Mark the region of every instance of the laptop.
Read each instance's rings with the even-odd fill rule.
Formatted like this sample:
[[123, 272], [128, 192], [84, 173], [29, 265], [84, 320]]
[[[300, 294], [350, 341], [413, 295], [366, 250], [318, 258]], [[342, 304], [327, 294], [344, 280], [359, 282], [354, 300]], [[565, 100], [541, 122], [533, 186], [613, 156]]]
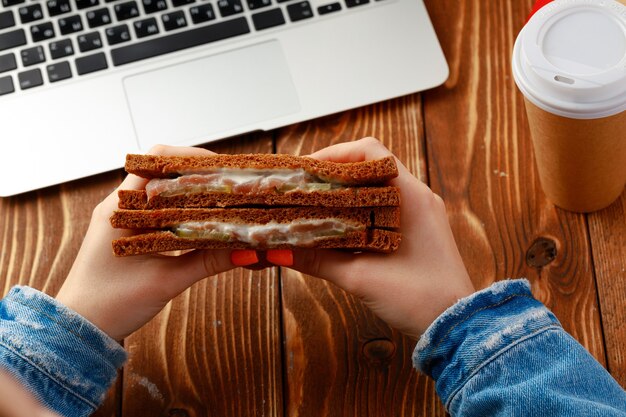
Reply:
[[0, 178], [0, 196], [9, 196], [123, 167], [126, 153], [143, 153], [156, 144], [193, 146], [257, 130], [267, 130], [431, 88], [443, 83], [448, 75], [448, 67], [422, 0], [0, 0]]

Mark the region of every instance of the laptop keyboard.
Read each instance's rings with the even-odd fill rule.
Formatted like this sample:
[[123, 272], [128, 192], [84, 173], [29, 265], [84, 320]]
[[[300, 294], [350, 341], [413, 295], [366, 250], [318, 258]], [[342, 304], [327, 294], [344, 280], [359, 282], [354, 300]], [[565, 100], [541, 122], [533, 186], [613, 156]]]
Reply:
[[371, 0], [329, 0], [315, 9], [308, 0], [72, 0], [0, 0], [0, 96], [70, 79], [193, 47], [298, 22], [367, 4]]

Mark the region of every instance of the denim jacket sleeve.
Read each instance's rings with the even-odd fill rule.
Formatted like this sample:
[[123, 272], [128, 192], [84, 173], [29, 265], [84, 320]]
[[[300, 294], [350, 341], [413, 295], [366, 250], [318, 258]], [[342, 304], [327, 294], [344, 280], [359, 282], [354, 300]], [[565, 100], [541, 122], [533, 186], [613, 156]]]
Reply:
[[64, 416], [88, 416], [98, 407], [117, 376], [117, 370], [126, 361], [127, 355], [123, 348], [115, 341], [81, 316], [41, 292], [28, 287], [15, 286], [0, 303], [0, 368], [23, 384], [43, 405]]
[[[502, 281], [460, 301], [445, 312], [432, 324], [419, 341], [412, 360], [418, 369], [434, 378], [437, 391], [452, 416], [626, 416], [626, 395], [619, 385], [586, 350], [564, 331], [552, 313], [532, 296], [527, 280]], [[126, 361], [126, 354], [122, 347], [86, 320], [46, 295], [27, 287], [14, 287], [0, 303], [0, 368], [16, 377], [44, 404], [64, 416], [87, 416], [97, 408], [116, 376], [116, 370]]]
[[562, 328], [555, 316], [531, 294], [528, 280], [510, 280], [495, 283], [490, 287], [461, 300], [441, 315], [427, 330], [417, 344], [413, 357], [414, 367], [435, 379], [436, 389], [446, 408], [452, 416], [604, 416], [626, 416], [626, 393], [602, 366]]

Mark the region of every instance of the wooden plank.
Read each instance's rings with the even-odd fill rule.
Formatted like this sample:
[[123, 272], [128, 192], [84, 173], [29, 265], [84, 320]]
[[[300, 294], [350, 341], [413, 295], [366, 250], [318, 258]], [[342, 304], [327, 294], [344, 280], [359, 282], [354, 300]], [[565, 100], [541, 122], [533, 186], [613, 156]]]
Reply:
[[[55, 296], [68, 273], [88, 226], [93, 208], [118, 185], [121, 177], [120, 171], [116, 171], [13, 197], [0, 199], [0, 275], [0, 282], [3, 297], [15, 285], [27, 285], [43, 291], [51, 296]], [[100, 417], [116, 415], [116, 388], [113, 386], [103, 405], [93, 416]]]
[[626, 192], [624, 192], [619, 200], [606, 209], [595, 213], [589, 214], [588, 219], [598, 292], [601, 308], [601, 315], [607, 354], [608, 368], [611, 373], [622, 386], [626, 388], [626, 324], [626, 271]]
[[[122, 416], [207, 416], [282, 416], [282, 374], [280, 328], [280, 303], [278, 277], [275, 268], [256, 272], [238, 269], [199, 282], [176, 298], [152, 321], [125, 341], [131, 358], [124, 370]], [[246, 137], [208, 147], [220, 153], [272, 152], [272, 140], [269, 135]]]
[[[403, 337], [374, 316], [361, 302], [329, 283], [285, 269], [281, 269], [285, 350], [286, 416], [407, 416], [446, 415], [442, 405], [435, 395], [432, 381], [417, 373], [412, 367], [411, 356], [415, 343]], [[307, 154], [336, 142], [343, 142], [371, 135], [377, 137], [403, 161], [414, 174], [424, 178], [423, 132], [421, 114], [421, 99], [418, 94], [290, 127], [281, 131], [277, 141], [278, 153]]]
[[[522, 98], [514, 83], [510, 68], [510, 58], [515, 38], [524, 23], [532, 2], [486, 2], [447, 0], [427, 0], [427, 5], [451, 69], [450, 77], [443, 88], [433, 90], [425, 97], [425, 124], [431, 187], [446, 200], [451, 223], [464, 260], [477, 287], [484, 287], [494, 281], [510, 277], [527, 277], [532, 281], [534, 294], [555, 312], [567, 331], [583, 344], [601, 363], [605, 362], [604, 351], [591, 256], [584, 215], [572, 214], [555, 208], [545, 199], [538, 181]], [[546, 239], [533, 247], [538, 238]]]
[[113, 190], [120, 180], [120, 172], [113, 172], [38, 191], [7, 198], [0, 199], [0, 240], [3, 250], [0, 256], [0, 279], [4, 295], [14, 284], [29, 285], [54, 296], [67, 275], [80, 246], [90, 220], [93, 208], [107, 195]]

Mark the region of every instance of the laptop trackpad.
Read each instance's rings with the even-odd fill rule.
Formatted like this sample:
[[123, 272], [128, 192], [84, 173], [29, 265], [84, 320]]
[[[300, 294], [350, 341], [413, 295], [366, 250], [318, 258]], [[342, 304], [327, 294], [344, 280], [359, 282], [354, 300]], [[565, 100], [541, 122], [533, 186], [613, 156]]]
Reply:
[[298, 111], [300, 107], [296, 91], [279, 41], [270, 41], [259, 44], [186, 62], [125, 78], [124, 84], [140, 149], [146, 149], [155, 144], [170, 144], [174, 142], [201, 143], [209, 136], [249, 126], [249, 130], [258, 129], [254, 124]]

